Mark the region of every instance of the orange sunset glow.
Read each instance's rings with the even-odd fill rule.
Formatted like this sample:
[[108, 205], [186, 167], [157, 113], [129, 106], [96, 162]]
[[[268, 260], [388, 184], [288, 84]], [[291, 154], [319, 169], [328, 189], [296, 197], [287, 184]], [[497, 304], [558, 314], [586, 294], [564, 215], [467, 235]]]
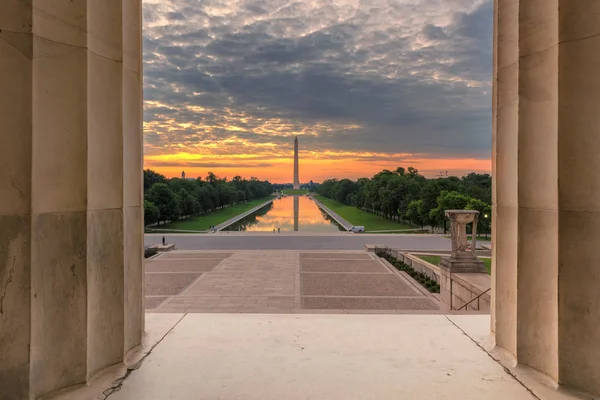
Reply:
[[[312, 180], [316, 182], [331, 178], [344, 178], [357, 179], [363, 177], [370, 177], [384, 169], [394, 170], [399, 166], [416, 168], [425, 176], [432, 177], [447, 171], [449, 175], [455, 175], [460, 176], [470, 172], [487, 173], [491, 170], [491, 161], [475, 159], [438, 159], [413, 157], [409, 155], [398, 156], [398, 162], [390, 161], [362, 161], [366, 154], [347, 154], [336, 159], [323, 158], [318, 154], [300, 151], [300, 178], [303, 183]], [[145, 157], [145, 168], [151, 168], [169, 177], [179, 177], [184, 170], [187, 177], [205, 177], [208, 172], [213, 172], [219, 176], [232, 177], [237, 175], [242, 176], [253, 176], [262, 180], [269, 180], [275, 183], [291, 182], [293, 170], [293, 156], [282, 156], [278, 158], [263, 158], [254, 166], [248, 165], [245, 160], [252, 159], [252, 155], [230, 156], [225, 159], [219, 156], [212, 157], [199, 154], [180, 153], [151, 156]], [[195, 162], [211, 164], [210, 167], [194, 167]], [[242, 168], [236, 168], [233, 164], [237, 161], [246, 165]], [[165, 160], [173, 160], [166, 165]], [[220, 162], [227, 166], [219, 167]]]
[[188, 0], [145, 0], [144, 5], [144, 110], [145, 166], [169, 177], [179, 177], [184, 170], [187, 177], [205, 177], [210, 171], [221, 177], [255, 177], [275, 183], [291, 183], [293, 175], [293, 138], [300, 137], [300, 182], [320, 182], [329, 178], [368, 178], [384, 169], [413, 167], [428, 178], [443, 174], [462, 176], [470, 172], [489, 173], [491, 140], [491, 0], [464, 0], [431, 4], [425, 0], [399, 0], [395, 3], [351, 0], [310, 0], [301, 3], [290, 0], [260, 1], [207, 0], [190, 6]]

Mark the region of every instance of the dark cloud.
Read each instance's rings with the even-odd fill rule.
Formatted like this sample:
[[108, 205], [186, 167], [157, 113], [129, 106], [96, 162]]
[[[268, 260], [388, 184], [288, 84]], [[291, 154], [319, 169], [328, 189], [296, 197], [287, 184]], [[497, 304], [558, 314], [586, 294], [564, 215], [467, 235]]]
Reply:
[[166, 18], [171, 21], [180, 21], [185, 20], [185, 16], [182, 13], [178, 12], [169, 12], [167, 13], [166, 14]]
[[[310, 132], [302, 141], [306, 149], [395, 153], [427, 153], [439, 156], [489, 157], [491, 142], [491, 124], [492, 0], [456, 0], [449, 2], [438, 0], [326, 0], [301, 2], [289, 0], [247, 0], [243, 1], [209, 0], [150, 0], [144, 4], [145, 39], [144, 43], [146, 142], [151, 152], [181, 144], [187, 145], [237, 138], [253, 143], [289, 143], [289, 136], [298, 132]], [[280, 124], [282, 130], [275, 129], [271, 124]]]

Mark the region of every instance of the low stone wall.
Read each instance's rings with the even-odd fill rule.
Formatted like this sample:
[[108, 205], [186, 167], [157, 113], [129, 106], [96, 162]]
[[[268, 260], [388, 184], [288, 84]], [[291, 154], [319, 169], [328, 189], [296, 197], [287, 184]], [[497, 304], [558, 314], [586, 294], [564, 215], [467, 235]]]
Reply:
[[[441, 268], [440, 297], [441, 301], [440, 306], [443, 311], [456, 311], [462, 308], [465, 304], [470, 303], [460, 311], [477, 311], [483, 313], [489, 313], [490, 309], [491, 294], [488, 290], [491, 286], [490, 276], [484, 273], [456, 273], [452, 274]], [[471, 301], [479, 296], [479, 299]]]
[[[437, 281], [440, 285], [440, 292], [439, 297], [441, 310], [446, 312], [457, 311], [466, 304], [480, 296], [479, 299], [475, 300], [460, 311], [471, 312], [489, 313], [490, 309], [491, 294], [488, 290], [491, 286], [490, 276], [484, 273], [450, 273], [445, 269], [425, 261], [413, 254], [402, 252], [388, 248], [387, 250], [393, 257], [409, 265], [415, 270], [424, 274]], [[367, 251], [374, 252], [379, 248], [384, 248], [387, 246], [371, 245], [367, 245]]]
[[157, 252], [164, 252], [168, 251], [175, 250], [175, 244], [164, 244], [166, 245], [159, 244], [155, 244], [157, 245], [152, 245], [147, 247], [156, 249]]
[[440, 277], [441, 273], [440, 271], [440, 267], [423, 260], [416, 256], [408, 253], [400, 253], [403, 258], [400, 258], [402, 261], [410, 266], [415, 270], [426, 275], [431, 279], [436, 281], [436, 282], [440, 283]]

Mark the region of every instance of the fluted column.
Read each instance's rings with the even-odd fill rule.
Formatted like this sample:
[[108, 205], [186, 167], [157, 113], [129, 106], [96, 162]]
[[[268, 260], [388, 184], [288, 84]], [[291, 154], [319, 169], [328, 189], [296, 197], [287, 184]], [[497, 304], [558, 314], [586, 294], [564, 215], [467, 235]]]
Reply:
[[9, 0], [0, 2], [0, 393], [10, 400], [27, 399], [29, 382], [30, 300], [31, 204], [31, 199], [32, 85], [33, 38], [31, 28], [32, 8], [27, 2]]
[[[539, 0], [498, 0], [498, 90], [495, 175], [497, 205], [495, 270], [495, 331], [497, 344], [515, 354], [517, 362], [543, 372], [560, 384], [596, 394], [600, 393], [600, 290], [600, 276], [597, 272], [597, 261], [600, 257], [600, 180], [597, 175], [600, 170], [600, 74], [600, 5], [597, 1]], [[503, 34], [509, 25], [511, 34], [518, 33], [518, 42], [512, 41], [511, 50], [518, 49], [517, 79], [502, 79]], [[516, 94], [517, 113], [511, 112], [511, 128], [501, 126], [501, 116], [505, 111], [501, 94], [504, 90]], [[505, 185], [508, 176], [517, 186], [517, 215], [500, 213], [502, 199], [509, 196], [514, 202], [514, 187]], [[510, 231], [516, 242], [516, 262], [508, 263], [515, 253], [497, 243], [506, 240], [506, 227], [517, 225], [517, 232]], [[504, 135], [517, 138], [518, 148], [500, 146]], [[516, 177], [512, 166], [501, 164], [500, 160], [509, 157], [515, 161]]]
[[140, 2], [116, 0], [40, 0], [28, 1], [6, 0], [0, 3], [0, 120], [9, 128], [0, 130], [0, 199], [0, 296], [0, 397], [10, 399], [35, 398], [87, 380], [102, 369], [121, 362], [126, 352], [140, 343], [143, 330], [141, 188], [141, 43]]
[[519, 150], [518, 167], [519, 171], [518, 188], [519, 212], [518, 216], [517, 343], [518, 361], [546, 373], [554, 379], [558, 380], [557, 361], [558, 338], [557, 333], [558, 253], [558, 171], [557, 166], [558, 128], [558, 0], [532, 1], [520, 1], [519, 14], [519, 125], [518, 140]]
[[495, 206], [496, 211], [495, 232], [492, 245], [495, 250], [494, 268], [495, 272], [495, 327], [496, 343], [514, 354], [516, 353], [517, 261], [517, 235], [518, 205], [517, 196], [518, 172], [517, 168], [518, 152], [518, 81], [519, 77], [518, 24], [519, 0], [497, 0], [497, 69], [496, 94], [497, 98], [495, 147], [493, 151], [495, 155], [495, 168], [493, 172], [496, 183]]
[[[492, 169], [494, 176], [492, 180], [492, 198], [491, 221], [497, 221], [497, 131], [498, 91], [498, 26], [498, 2], [494, 0], [493, 53], [492, 96]], [[491, 224], [491, 239], [492, 243], [491, 252], [492, 257], [491, 276], [491, 286], [493, 289], [490, 294], [490, 329], [493, 335], [496, 331], [496, 317], [495, 313], [496, 297], [496, 264], [497, 260], [496, 243], [496, 238], [498, 234], [496, 227], [496, 223]]]
[[123, 4], [123, 13], [122, 17], [123, 27], [123, 99], [123, 190], [124, 246], [125, 250], [124, 259], [124, 281], [126, 290], [124, 302], [125, 314], [124, 351], [126, 352], [140, 344], [140, 339], [144, 329], [143, 292], [144, 288], [143, 261], [143, 194], [141, 189], [143, 185], [142, 88], [142, 45], [141, 41], [142, 21], [141, 14], [142, 0], [125, 0]]
[[122, 4], [120, 0], [105, 0], [101, 1], [88, 1], [87, 11], [88, 21], [88, 101], [87, 194], [87, 275], [88, 288], [87, 292], [88, 314], [87, 326], [88, 344], [87, 377], [91, 377], [101, 369], [121, 361], [124, 353], [124, 288], [123, 221], [123, 88]]
[[600, 275], [597, 268], [600, 257], [600, 28], [600, 2], [593, 0], [570, 1], [559, 0], [559, 28], [558, 149], [559, 250], [558, 261], [558, 325], [559, 377], [560, 382], [600, 394]]
[[87, 374], [87, 292], [88, 288], [87, 243], [88, 97], [87, 5], [85, 0], [76, 0], [70, 3], [38, 0], [33, 2], [33, 76], [32, 81], [33, 103], [32, 195], [31, 276], [31, 319], [30, 396], [34, 398], [67, 386], [85, 382]]

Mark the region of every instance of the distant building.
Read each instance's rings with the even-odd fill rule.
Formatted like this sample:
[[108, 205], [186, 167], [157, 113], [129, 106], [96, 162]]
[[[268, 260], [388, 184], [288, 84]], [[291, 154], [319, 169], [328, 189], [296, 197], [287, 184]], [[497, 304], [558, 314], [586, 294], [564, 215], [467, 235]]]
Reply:
[[185, 171], [182, 171], [181, 175], [181, 179], [186, 179]]

